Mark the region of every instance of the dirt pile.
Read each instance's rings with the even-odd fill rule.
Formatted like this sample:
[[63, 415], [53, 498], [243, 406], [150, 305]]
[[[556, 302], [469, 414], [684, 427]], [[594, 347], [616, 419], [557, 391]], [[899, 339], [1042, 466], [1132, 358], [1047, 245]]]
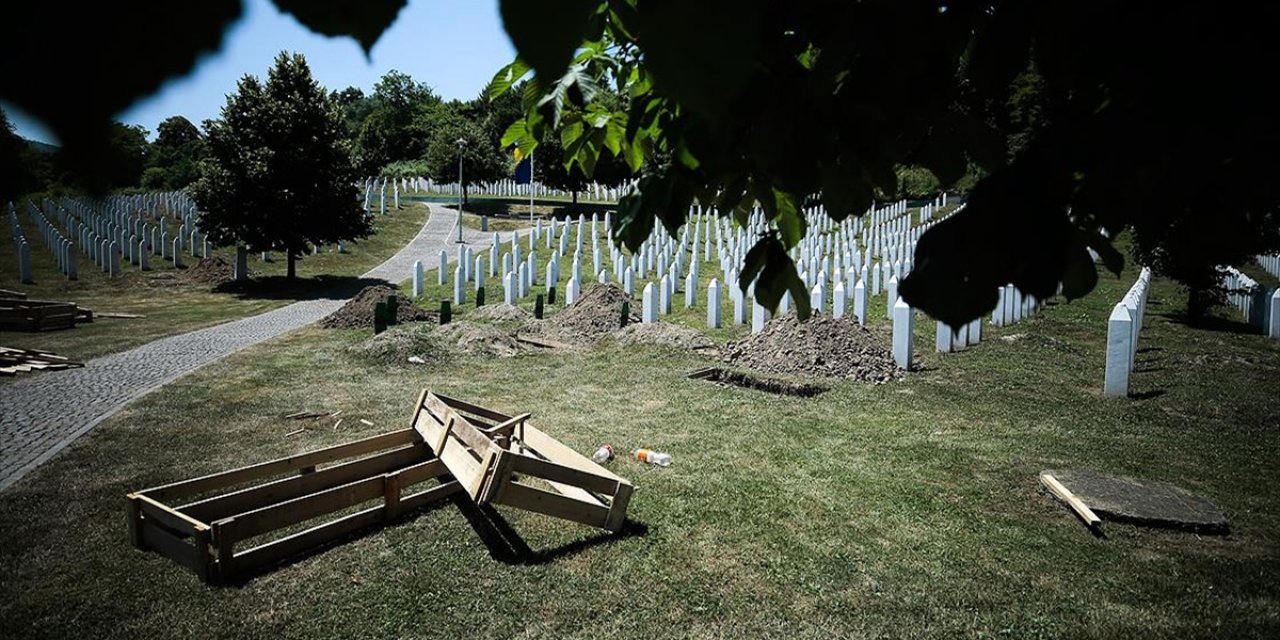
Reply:
[[456, 347], [461, 352], [476, 355], [496, 357], [512, 357], [518, 355], [520, 351], [519, 344], [511, 334], [494, 327], [466, 321], [459, 321], [441, 326], [430, 325], [440, 339]]
[[429, 319], [428, 312], [415, 306], [396, 289], [389, 285], [373, 285], [364, 289], [336, 311], [319, 321], [321, 327], [351, 329], [372, 328], [375, 308], [379, 302], [385, 302], [389, 296], [394, 294], [398, 296], [397, 321], [403, 323]]
[[[597, 284], [589, 286], [573, 304], [543, 322], [534, 322], [527, 329], [531, 334], [541, 334], [572, 344], [590, 344], [619, 329], [621, 325], [622, 304], [631, 299], [617, 284]], [[639, 323], [639, 316], [631, 312], [629, 323]]]
[[850, 315], [837, 320], [828, 316], [816, 316], [801, 324], [793, 313], [773, 319], [760, 333], [729, 344], [723, 351], [726, 362], [765, 372], [843, 378], [876, 383], [883, 383], [901, 377], [890, 350], [878, 337], [859, 325]]
[[701, 332], [690, 328], [663, 322], [645, 324], [631, 324], [616, 333], [615, 340], [620, 345], [649, 345], [665, 347], [680, 350], [694, 350], [714, 347], [714, 342]]
[[204, 258], [181, 274], [181, 278], [183, 282], [191, 284], [198, 284], [214, 286], [225, 284], [234, 281], [234, 266], [222, 256], [215, 256]]
[[427, 363], [436, 363], [447, 361], [452, 355], [453, 350], [445, 337], [435, 333], [436, 325], [428, 324], [415, 324], [390, 328], [384, 332], [347, 348], [348, 352], [358, 357], [384, 364], [409, 365], [409, 357], [416, 357]]
[[533, 319], [533, 314], [525, 310], [513, 305], [503, 304], [497, 304], [493, 305], [487, 305], [476, 308], [472, 314], [474, 317], [485, 320], [500, 322], [517, 322], [524, 323]]

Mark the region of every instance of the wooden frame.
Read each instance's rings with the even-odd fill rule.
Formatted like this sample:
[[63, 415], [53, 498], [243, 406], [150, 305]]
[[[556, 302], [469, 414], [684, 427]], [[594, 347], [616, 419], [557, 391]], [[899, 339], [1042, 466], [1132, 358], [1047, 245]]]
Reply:
[[[413, 427], [475, 503], [508, 505], [616, 532], [621, 529], [634, 488], [632, 484], [531, 425], [528, 414], [514, 416], [424, 390], [420, 396], [413, 422]], [[541, 479], [550, 490], [529, 484], [528, 478]]]
[[[242, 573], [266, 567], [357, 530], [382, 522], [462, 491], [458, 481], [448, 481], [415, 493], [406, 493], [407, 488], [449, 473], [413, 429], [407, 429], [220, 473], [130, 493], [127, 497], [129, 536], [134, 547], [153, 550], [194, 571], [205, 582], [227, 581]], [[238, 547], [254, 537], [372, 501], [381, 503], [257, 546], [237, 551]]]

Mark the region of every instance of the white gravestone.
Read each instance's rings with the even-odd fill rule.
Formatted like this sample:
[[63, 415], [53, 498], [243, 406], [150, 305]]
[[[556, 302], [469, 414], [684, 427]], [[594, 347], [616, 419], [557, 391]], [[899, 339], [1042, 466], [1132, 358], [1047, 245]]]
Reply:
[[867, 325], [867, 311], [869, 304], [869, 292], [866, 285], [865, 279], [860, 279], [854, 287], [854, 313], [862, 327]]
[[645, 284], [642, 297], [642, 323], [653, 323], [657, 321], [658, 317], [658, 306], [659, 302], [658, 297], [659, 292], [655, 289], [654, 284], [652, 282]]
[[438, 257], [438, 285], [443, 286], [447, 284], [447, 268], [448, 260], [447, 251], [441, 250]]
[[1108, 321], [1108, 326], [1104, 383], [1104, 395], [1108, 397], [1126, 397], [1128, 392], [1132, 351], [1131, 346], [1133, 321], [1128, 310], [1123, 303], [1119, 303], [1113, 308]]
[[423, 295], [424, 283], [424, 278], [423, 265], [421, 261], [415, 261], [414, 265], [412, 294], [415, 299]]
[[936, 322], [936, 338], [935, 343], [936, 351], [940, 353], [950, 353], [953, 349], [953, 340], [955, 333], [953, 329], [949, 326], [940, 321]]
[[463, 267], [460, 263], [455, 269], [453, 303], [456, 308], [464, 304], [466, 299], [466, 281]]
[[909, 370], [911, 366], [913, 347], [914, 319], [914, 310], [905, 301], [898, 299], [894, 307], [893, 322], [893, 353], [895, 362], [900, 369]]
[[841, 318], [846, 314], [847, 298], [845, 283], [838, 279], [834, 286], [832, 305], [832, 318]]
[[707, 293], [707, 324], [708, 328], [721, 328], [720, 287], [718, 279], [713, 279], [708, 286]]
[[892, 318], [894, 313], [895, 305], [898, 299], [897, 291], [898, 287], [898, 278], [895, 276], [891, 276], [887, 283], [886, 289], [887, 293], [887, 310], [886, 317]]
[[770, 319], [771, 314], [768, 310], [753, 299], [752, 302], [752, 320], [751, 329], [752, 333], [760, 333], [764, 328]]

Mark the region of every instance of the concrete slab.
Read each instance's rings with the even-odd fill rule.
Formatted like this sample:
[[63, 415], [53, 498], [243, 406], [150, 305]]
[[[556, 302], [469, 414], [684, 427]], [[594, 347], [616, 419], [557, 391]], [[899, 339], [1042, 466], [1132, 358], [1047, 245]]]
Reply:
[[1148, 526], [1164, 527], [1203, 533], [1228, 533], [1228, 523], [1222, 509], [1207, 499], [1176, 486], [1163, 482], [1104, 474], [1087, 470], [1044, 470], [1041, 475], [1052, 475], [1099, 516], [1105, 520]]

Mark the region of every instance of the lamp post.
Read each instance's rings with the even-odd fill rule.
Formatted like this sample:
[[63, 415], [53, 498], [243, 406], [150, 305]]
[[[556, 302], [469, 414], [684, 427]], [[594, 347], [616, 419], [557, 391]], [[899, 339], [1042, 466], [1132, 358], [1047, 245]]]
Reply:
[[455, 141], [459, 149], [459, 188], [458, 195], [459, 199], [458, 206], [459, 215], [457, 224], [458, 232], [457, 243], [463, 243], [463, 192], [464, 188], [463, 171], [463, 153], [466, 146], [467, 142], [463, 137]]

